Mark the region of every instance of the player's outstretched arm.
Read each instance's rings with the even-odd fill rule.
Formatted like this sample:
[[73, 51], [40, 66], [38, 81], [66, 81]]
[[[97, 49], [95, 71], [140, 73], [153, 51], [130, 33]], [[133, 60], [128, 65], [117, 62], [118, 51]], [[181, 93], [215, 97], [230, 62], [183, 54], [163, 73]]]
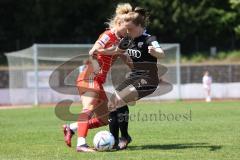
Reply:
[[102, 46], [98, 44], [95, 44], [93, 48], [90, 50], [89, 54], [93, 56], [94, 55], [98, 53], [100, 53], [104, 55], [107, 55], [120, 54], [124, 53], [125, 51], [118, 49], [118, 47], [116, 46], [112, 46], [108, 48], [102, 48]]

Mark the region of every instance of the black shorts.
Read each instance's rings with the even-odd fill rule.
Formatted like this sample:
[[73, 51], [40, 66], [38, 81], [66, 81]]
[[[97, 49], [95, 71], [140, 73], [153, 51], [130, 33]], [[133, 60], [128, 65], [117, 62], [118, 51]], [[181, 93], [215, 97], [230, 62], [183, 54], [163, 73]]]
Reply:
[[138, 93], [138, 99], [135, 100], [138, 100], [151, 94], [156, 90], [159, 83], [159, 81], [158, 77], [154, 76], [133, 76], [135, 77], [130, 77], [128, 78], [123, 82], [116, 88], [117, 91], [121, 91], [122, 90], [130, 85], [133, 85], [136, 89]]

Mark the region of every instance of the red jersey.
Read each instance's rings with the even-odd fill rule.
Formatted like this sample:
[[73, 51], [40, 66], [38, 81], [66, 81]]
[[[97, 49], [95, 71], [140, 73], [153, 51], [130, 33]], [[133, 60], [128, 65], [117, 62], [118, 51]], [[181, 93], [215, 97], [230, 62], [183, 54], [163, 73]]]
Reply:
[[[99, 92], [101, 99], [108, 99], [105, 97], [107, 97], [103, 88], [102, 84], [105, 82], [107, 74], [111, 66], [118, 56], [114, 55], [102, 55], [105, 53], [98, 52], [96, 56], [98, 62], [100, 66], [100, 70], [98, 73], [94, 73], [93, 67], [91, 63], [87, 63], [84, 68], [84, 70], [80, 73], [76, 82], [79, 92], [80, 95], [90, 90], [95, 92]], [[108, 30], [103, 33], [100, 36], [96, 43], [100, 44], [103, 48], [108, 48], [114, 45], [117, 45], [120, 39], [116, 36], [114, 32], [110, 30]]]
[[[116, 55], [102, 55], [104, 54], [100, 52], [98, 53], [97, 54], [97, 60], [100, 66], [100, 70], [97, 74], [94, 79], [100, 83], [102, 83], [102, 85], [105, 81], [107, 76], [107, 74], [111, 66], [116, 59]], [[111, 30], [107, 30], [99, 36], [98, 40], [95, 42], [101, 45], [104, 49], [107, 48], [117, 45], [118, 41], [119, 43], [120, 38], [117, 37], [115, 33]]]

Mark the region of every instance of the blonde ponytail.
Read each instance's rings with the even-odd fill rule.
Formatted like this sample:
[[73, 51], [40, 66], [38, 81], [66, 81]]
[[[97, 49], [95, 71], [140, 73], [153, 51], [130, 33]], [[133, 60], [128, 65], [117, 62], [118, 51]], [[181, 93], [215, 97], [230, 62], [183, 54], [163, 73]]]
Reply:
[[122, 20], [123, 16], [131, 12], [132, 12], [132, 6], [128, 3], [120, 3], [122, 4], [118, 4], [115, 11], [115, 15], [109, 20], [110, 21], [106, 23], [109, 27], [110, 29], [114, 28], [115, 25], [121, 20]]
[[132, 6], [128, 3], [120, 3], [122, 4], [118, 4], [115, 12], [116, 15], [121, 15], [126, 14], [132, 11]]

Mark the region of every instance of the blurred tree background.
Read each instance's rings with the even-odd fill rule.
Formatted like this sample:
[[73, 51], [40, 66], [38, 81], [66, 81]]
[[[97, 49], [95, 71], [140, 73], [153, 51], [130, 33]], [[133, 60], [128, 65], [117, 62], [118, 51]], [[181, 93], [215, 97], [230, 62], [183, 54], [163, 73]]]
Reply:
[[240, 0], [150, 0], [93, 0], [95, 1], [87, 0], [0, 0], [0, 18], [0, 64], [7, 64], [3, 54], [5, 52], [13, 51], [29, 47], [34, 43], [75, 43], [94, 43], [100, 33], [104, 31], [107, 26], [104, 23], [113, 15], [115, 8], [118, 3], [128, 2], [135, 6], [139, 5], [146, 8], [150, 13], [150, 19], [151, 23], [148, 27], [149, 33], [156, 35], [161, 43], [181, 43], [181, 52], [185, 55], [191, 55], [197, 52], [209, 52], [210, 46], [216, 46], [218, 50], [228, 51], [231, 50], [236, 50], [240, 48]]

